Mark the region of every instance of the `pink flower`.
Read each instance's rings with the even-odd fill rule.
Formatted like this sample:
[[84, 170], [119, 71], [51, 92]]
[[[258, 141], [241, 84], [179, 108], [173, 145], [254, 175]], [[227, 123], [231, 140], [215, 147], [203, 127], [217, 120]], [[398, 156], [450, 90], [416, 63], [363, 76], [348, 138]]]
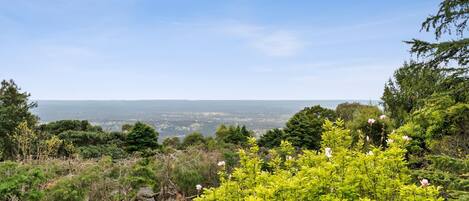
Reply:
[[422, 187], [425, 187], [429, 185], [429, 181], [426, 179], [422, 179], [420, 182]]
[[375, 123], [376, 120], [372, 118], [370, 118], [369, 120], [368, 118], [368, 123], [371, 124]]
[[380, 115], [379, 117], [382, 121], [383, 120], [387, 118], [387, 116], [383, 114], [384, 115]]

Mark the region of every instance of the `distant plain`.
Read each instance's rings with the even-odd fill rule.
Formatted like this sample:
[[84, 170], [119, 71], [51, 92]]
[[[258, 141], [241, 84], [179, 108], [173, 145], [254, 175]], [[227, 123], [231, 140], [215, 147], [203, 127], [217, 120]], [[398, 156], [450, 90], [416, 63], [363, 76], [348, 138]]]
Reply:
[[88, 120], [93, 124], [102, 126], [106, 130], [116, 131], [120, 129], [123, 124], [139, 121], [145, 122], [154, 126], [163, 138], [169, 136], [181, 136], [193, 132], [200, 132], [206, 135], [212, 135], [219, 124], [242, 124], [253, 130], [258, 134], [264, 133], [267, 129], [283, 127], [285, 123], [292, 115], [305, 107], [316, 105], [320, 105], [331, 109], [344, 102], [358, 102], [364, 104], [370, 104], [377, 105], [380, 103], [376, 100], [38, 100], [38, 107], [32, 111], [38, 115], [42, 123], [66, 119], [71, 119]]

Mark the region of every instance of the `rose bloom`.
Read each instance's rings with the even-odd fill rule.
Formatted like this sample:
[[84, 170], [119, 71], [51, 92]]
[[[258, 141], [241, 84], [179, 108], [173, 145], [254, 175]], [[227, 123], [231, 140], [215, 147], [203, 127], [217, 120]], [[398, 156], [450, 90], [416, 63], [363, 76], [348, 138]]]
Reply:
[[375, 119], [371, 118], [369, 120], [368, 118], [368, 123], [371, 124], [375, 123]]
[[429, 185], [429, 181], [426, 179], [422, 179], [420, 182], [423, 188], [424, 187], [425, 187]]
[[382, 120], [386, 119], [387, 116], [383, 114], [384, 115], [380, 115], [379, 118]]
[[326, 157], [331, 158], [332, 156], [332, 149], [330, 148], [325, 148], [325, 153]]
[[408, 136], [403, 136], [402, 139], [406, 141], [410, 141], [412, 139]]

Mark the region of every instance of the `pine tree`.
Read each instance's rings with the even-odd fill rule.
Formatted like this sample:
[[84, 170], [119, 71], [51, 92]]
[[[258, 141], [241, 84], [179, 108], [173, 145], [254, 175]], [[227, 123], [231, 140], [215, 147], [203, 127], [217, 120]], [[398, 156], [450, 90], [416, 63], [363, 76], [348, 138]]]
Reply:
[[0, 137], [1, 159], [4, 160], [10, 160], [14, 158], [17, 154], [18, 150], [14, 142], [15, 137], [16, 133], [15, 131], [21, 122], [25, 122], [29, 128], [34, 128], [37, 122], [37, 117], [30, 112], [30, 109], [37, 107], [37, 103], [29, 101], [30, 94], [26, 92], [21, 92], [19, 87], [15, 83], [12, 79], [8, 81], [4, 80], [1, 82], [0, 93]]

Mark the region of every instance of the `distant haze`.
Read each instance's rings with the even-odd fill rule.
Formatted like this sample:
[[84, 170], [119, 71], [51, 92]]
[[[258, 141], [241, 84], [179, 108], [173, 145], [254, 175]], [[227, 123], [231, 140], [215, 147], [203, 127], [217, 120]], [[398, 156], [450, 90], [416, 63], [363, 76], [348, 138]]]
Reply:
[[73, 119], [88, 120], [94, 124], [100, 125], [107, 130], [120, 130], [121, 126], [126, 123], [133, 123], [137, 121], [142, 121], [151, 124], [160, 132], [161, 136], [180, 136], [191, 132], [198, 131], [210, 136], [219, 124], [243, 124], [259, 133], [263, 133], [266, 129], [283, 127], [285, 123], [293, 114], [306, 107], [317, 105], [333, 109], [339, 104], [345, 102], [359, 102], [365, 104], [372, 104], [377, 105], [379, 101], [373, 100], [269, 100], [199, 100], [194, 101], [190, 100], [150, 100], [128, 101], [113, 100], [109, 101], [72, 101], [38, 100], [38, 107], [32, 111], [39, 116], [42, 122], [47, 122], [68, 119]]
[[296, 100], [327, 99], [378, 99], [382, 94], [383, 86], [397, 68], [409, 59], [409, 46], [402, 42], [414, 38], [433, 39], [432, 33], [419, 33], [421, 24], [429, 14], [434, 12], [441, 0], [403, 0], [381, 1], [375, 0], [353, 1], [322, 1], [302, 0], [298, 1], [234, 0], [217, 1], [111, 0], [28, 0], [0, 0], [0, 78], [14, 80], [35, 99], [73, 100], [158, 99], [212, 99], [216, 100], [263, 99], [275, 100], [280, 99]]

